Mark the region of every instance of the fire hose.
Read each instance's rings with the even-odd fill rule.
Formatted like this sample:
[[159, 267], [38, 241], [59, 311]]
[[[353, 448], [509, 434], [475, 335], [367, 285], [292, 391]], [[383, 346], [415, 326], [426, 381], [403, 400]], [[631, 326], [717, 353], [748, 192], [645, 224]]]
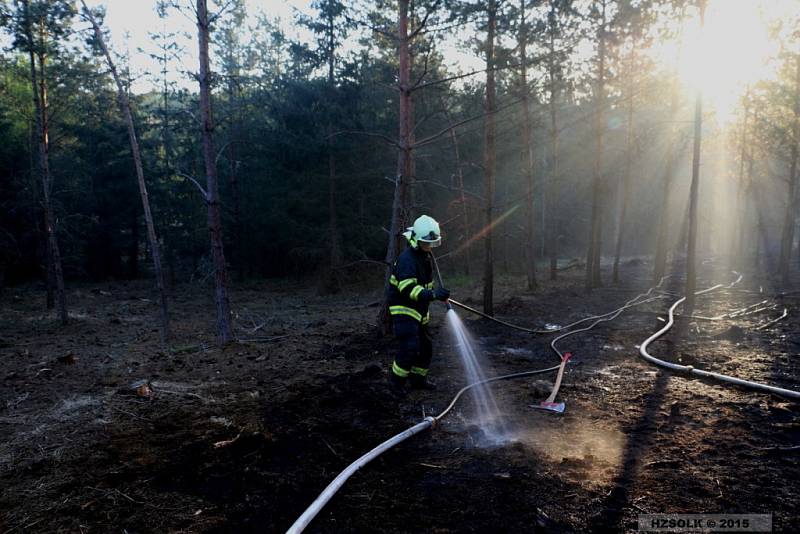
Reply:
[[352, 463], [333, 480], [295, 522], [288, 530], [287, 534], [300, 534], [351, 476], [368, 463], [396, 445], [425, 430], [432, 428], [451, 411], [462, 394], [472, 388], [485, 383], [545, 373], [558, 370], [560, 366], [554, 366], [549, 368], [516, 373], [492, 378], [470, 384], [460, 389], [445, 410], [435, 417], [431, 416], [425, 417], [422, 421], [385, 441]]
[[[668, 321], [663, 327], [648, 338], [640, 345], [639, 353], [644, 359], [653, 364], [676, 371], [716, 380], [766, 392], [789, 398], [800, 399], [800, 392], [777, 387], [718, 373], [696, 369], [692, 366], [683, 365], [665, 361], [654, 357], [648, 351], [649, 345], [670, 330], [674, 323], [674, 310], [685, 301], [686, 297], [682, 297], [671, 306], [668, 311]], [[707, 293], [723, 287], [729, 289], [742, 279], [741, 274], [736, 281], [727, 286], [717, 285], [707, 289], [696, 292], [696, 295]]]
[[[611, 320], [630, 307], [657, 299], [662, 296], [650, 297], [649, 296], [656, 288], [651, 288], [648, 292], [638, 295], [619, 308], [603, 315], [591, 316], [556, 330], [551, 330], [532, 333], [552, 333], [594, 319], [594, 323], [589, 327], [563, 334], [551, 342], [551, 348], [562, 358], [562, 362], [555, 366], [494, 377], [467, 385], [459, 390], [446, 408], [435, 417], [429, 416], [413, 426], [390, 438], [360, 457], [341, 472], [319, 495], [288, 530], [286, 534], [300, 534], [353, 474], [386, 451], [425, 430], [432, 428], [448, 414], [465, 392], [479, 385], [499, 381], [559, 371], [559, 376], [563, 375], [564, 366], [568, 358], [567, 354], [562, 354], [555, 346], [555, 342], [569, 335], [590, 329], [601, 322]], [[450, 299], [451, 303], [471, 311], [472, 309]], [[486, 317], [507, 325], [511, 325], [488, 316]], [[440, 284], [442, 279], [437, 267], [437, 272]], [[532, 331], [523, 327], [516, 327], [521, 330]], [[556, 386], [551, 397], [558, 391]], [[639, 301], [641, 297], [647, 297], [645, 300]], [[475, 310], [480, 315], [486, 315]]]
[[[462, 395], [470, 389], [479, 385], [497, 381], [541, 374], [558, 370], [559, 378], [549, 401], [555, 397], [563, 370], [569, 353], [562, 354], [555, 346], [556, 342], [568, 336], [594, 328], [597, 324], [615, 319], [626, 309], [662, 298], [667, 295], [650, 296], [664, 282], [663, 277], [658, 285], [626, 302], [622, 307], [602, 315], [591, 316], [556, 330], [538, 331], [510, 324], [485, 314], [455, 301], [449, 300], [452, 304], [504, 325], [532, 333], [552, 333], [584, 322], [595, 320], [589, 326], [567, 332], [553, 339], [550, 346], [562, 359], [561, 364], [553, 367], [510, 374], [491, 378], [470, 384], [460, 389], [446, 408], [438, 415], [425, 417], [422, 421], [385, 441], [352, 463], [333, 480], [287, 531], [288, 534], [300, 534], [351, 476], [371, 461], [393, 447], [424, 430], [431, 429], [450, 412]], [[664, 361], [650, 355], [647, 351], [649, 345], [668, 331], [674, 325], [674, 311], [686, 298], [682, 297], [668, 309], [668, 320], [665, 326], [645, 340], [640, 347], [640, 355], [649, 362], [669, 369], [696, 375], [787, 397], [800, 399], [800, 392], [780, 388], [717, 373], [699, 370], [692, 367]], [[722, 288], [730, 289], [742, 279], [742, 274], [737, 279], [726, 287], [720, 284], [694, 293], [700, 295]]]

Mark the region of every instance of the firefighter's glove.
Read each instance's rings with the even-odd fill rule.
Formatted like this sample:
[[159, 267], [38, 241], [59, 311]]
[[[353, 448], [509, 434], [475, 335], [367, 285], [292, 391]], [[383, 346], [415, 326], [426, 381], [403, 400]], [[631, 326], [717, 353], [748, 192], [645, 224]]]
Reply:
[[441, 287], [436, 287], [433, 293], [436, 300], [445, 301], [449, 299], [450, 295], [450, 291], [445, 288]]

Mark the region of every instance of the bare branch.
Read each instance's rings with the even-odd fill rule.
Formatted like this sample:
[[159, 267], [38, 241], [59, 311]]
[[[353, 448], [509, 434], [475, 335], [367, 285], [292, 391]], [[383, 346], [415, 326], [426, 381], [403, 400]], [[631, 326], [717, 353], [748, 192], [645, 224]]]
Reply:
[[[456, 191], [460, 193], [461, 189], [445, 184], [431, 180], [423, 180], [417, 179], [414, 184], [428, 184], [445, 189], [449, 191]], [[482, 202], [484, 201], [484, 198], [481, 196], [464, 189], [464, 193]]]
[[202, 195], [206, 203], [210, 202], [209, 201], [209, 197], [205, 189], [201, 186], [199, 182], [191, 176], [187, 174], [180, 172], [176, 172], [177, 175], [189, 180], [195, 185]]
[[362, 131], [354, 130], [342, 130], [331, 133], [327, 138], [331, 138], [340, 135], [349, 134], [358, 135], [362, 135], [370, 137], [374, 137], [379, 138], [396, 147], [401, 148], [400, 144], [396, 140], [389, 137], [385, 135], [373, 132]]
[[424, 29], [429, 18], [432, 12], [434, 12], [438, 7], [440, 2], [441, 1], [437, 0], [431, 8], [426, 11], [425, 15], [417, 28], [411, 32], [408, 36], [409, 40], [414, 39], [420, 32], [420, 31]]
[[440, 221], [440, 226], [445, 227], [452, 222], [462, 217], [463, 217], [463, 213], [459, 213], [452, 217], [444, 221]]
[[227, 147], [233, 143], [233, 141], [227, 141], [227, 142], [223, 144], [221, 148], [219, 149], [215, 158], [215, 165], [217, 165], [219, 161], [219, 159], [222, 155], [224, 151]]
[[468, 123], [485, 117], [491, 114], [495, 114], [502, 110], [506, 109], [520, 103], [522, 100], [515, 100], [510, 103], [500, 107], [491, 112], [485, 113], [468, 118], [451, 125], [445, 128], [439, 132], [411, 145], [411, 148], [419, 148], [435, 141], [455, 128]]
[[423, 71], [418, 78], [415, 83], [413, 83], [411, 87], [411, 91], [412, 91], [421, 84], [422, 81], [428, 73], [429, 59], [432, 51], [433, 50], [429, 49], [425, 56], [424, 63]]
[[345, 19], [349, 22], [366, 27], [372, 31], [379, 34], [391, 39], [396, 39], [397, 35], [393, 32], [384, 28], [377, 27], [366, 21], [356, 19], [345, 15]]
[[228, 9], [233, 2], [233, 0], [228, 0], [225, 4], [221, 6], [219, 10], [214, 14], [209, 16], [208, 20], [209, 24], [213, 24], [217, 19], [221, 17], [224, 12]]
[[473, 75], [487, 72], [491, 70], [494, 72], [519, 66], [517, 63], [511, 63], [503, 66], [495, 67], [492, 69], [483, 69], [472, 71], [466, 73], [455, 75], [415, 86], [411, 90], [413, 91], [426, 88], [430, 86], [436, 85], [447, 82], [465, 78]]

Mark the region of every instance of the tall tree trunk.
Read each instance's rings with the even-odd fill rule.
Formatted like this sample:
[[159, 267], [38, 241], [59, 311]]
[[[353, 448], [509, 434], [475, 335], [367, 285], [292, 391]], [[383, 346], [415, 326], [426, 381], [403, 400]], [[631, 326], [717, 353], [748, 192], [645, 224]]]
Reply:
[[[337, 179], [335, 162], [332, 120], [329, 118], [327, 131], [328, 131], [327, 141], [329, 186], [328, 196], [329, 222], [329, 267], [330, 273], [328, 281], [329, 285], [328, 289], [335, 292], [339, 290], [338, 279], [336, 275], [337, 269], [341, 262], [342, 256], [337, 218], [336, 203], [336, 185]], [[329, 8], [327, 21], [328, 51], [328, 90], [330, 95], [329, 104], [335, 102], [335, 33], [333, 12]]]
[[[450, 130], [450, 135], [453, 146], [454, 154], [456, 161], [456, 172], [457, 184], [462, 212], [462, 229], [463, 241], [465, 244], [469, 241], [470, 235], [470, 225], [467, 201], [466, 200], [466, 194], [464, 186], [463, 171], [461, 162], [459, 146], [455, 127]], [[464, 245], [463, 256], [464, 266], [467, 277], [471, 276], [472, 271], [470, 247]], [[448, 123], [454, 122], [450, 118], [448, 113]]]
[[590, 231], [586, 265], [586, 289], [589, 290], [601, 284], [600, 271], [600, 264], [602, 244], [603, 207], [605, 188], [605, 179], [603, 167], [604, 134], [605, 130], [604, 117], [605, 93], [606, 13], [606, 0], [600, 0], [601, 8], [601, 24], [599, 32], [598, 57], [598, 75], [596, 88], [594, 118], [595, 144], [592, 190], [592, 210]]
[[[755, 235], [755, 253], [753, 259], [753, 270], [757, 272], [764, 271], [776, 271], [777, 265], [769, 248], [770, 239], [768, 233], [768, 226], [764, 214], [769, 211], [765, 202], [762, 186], [754, 183], [752, 187], [753, 203], [753, 210], [756, 218], [754, 231]], [[754, 162], [750, 159], [749, 166], [752, 166]]]
[[386, 267], [384, 283], [384, 297], [378, 320], [379, 327], [384, 334], [389, 333], [391, 321], [388, 311], [389, 281], [394, 263], [404, 244], [402, 233], [408, 225], [410, 214], [411, 187], [413, 179], [413, 149], [412, 145], [413, 115], [412, 89], [410, 73], [411, 69], [411, 59], [409, 41], [409, 0], [398, 0], [398, 60], [399, 70], [398, 74], [399, 106], [399, 143], [397, 172], [387, 250], [385, 258]]
[[[163, 154], [163, 177], [164, 183], [169, 183], [172, 173], [172, 143], [170, 131], [169, 112], [169, 82], [167, 77], [169, 57], [166, 48], [163, 55], [158, 59], [162, 64], [162, 103], [163, 111], [161, 135]], [[170, 227], [170, 215], [174, 213], [172, 196], [167, 193], [165, 203], [166, 221], [163, 227], [163, 236], [168, 272], [168, 279], [169, 287], [174, 287], [176, 276], [175, 240]]]
[[[48, 258], [56, 293], [59, 319], [62, 324], [67, 324], [69, 319], [68, 314], [61, 258], [56, 235], [56, 223], [53, 210], [51, 196], [52, 187], [49, 164], [49, 141], [48, 134], [49, 126], [46, 75], [46, 55], [42, 52], [35, 54], [33, 50], [34, 43], [29, 2], [24, 2], [27, 24], [25, 30], [28, 41], [31, 47], [29, 54], [31, 74], [31, 80], [35, 114], [35, 122], [38, 150], [38, 163], [43, 195], [45, 231], [47, 239]], [[40, 31], [40, 43], [45, 41], [43, 27]], [[37, 59], [39, 72], [37, 75]]]
[[[38, 216], [38, 211], [35, 207], [31, 209], [31, 220], [34, 221], [36, 240], [36, 256], [45, 258], [46, 310], [52, 310], [55, 306], [55, 282], [52, 269], [52, 262], [50, 256], [50, 250], [46, 234], [41, 227], [41, 221]], [[29, 184], [34, 197], [38, 200], [36, 193], [40, 179], [38, 171], [38, 133], [34, 125], [27, 123], [28, 132], [27, 139], [28, 143], [27, 148], [30, 184]], [[34, 205], [39, 206], [38, 201]]]
[[789, 282], [790, 266], [795, 230], [797, 206], [797, 174], [798, 150], [800, 143], [800, 54], [795, 55], [796, 71], [794, 98], [794, 117], [792, 132], [790, 165], [788, 185], [788, 196], [783, 225], [779, 266], [780, 275], [784, 284]]
[[745, 99], [743, 124], [740, 139], [740, 161], [737, 186], [736, 207], [734, 213], [735, 220], [733, 222], [734, 231], [731, 240], [731, 248], [729, 264], [731, 270], [740, 263], [743, 252], [742, 245], [742, 235], [746, 231], [745, 218], [746, 207], [745, 202], [746, 183], [745, 178], [745, 165], [748, 155], [748, 126], [751, 104], [749, 96], [750, 92], [748, 89]]
[[558, 176], [559, 168], [557, 108], [558, 87], [556, 80], [557, 64], [555, 60], [555, 36], [557, 28], [556, 0], [550, 0], [550, 11], [548, 21], [549, 46], [548, 51], [548, 75], [550, 84], [549, 93], [550, 126], [549, 137], [550, 158], [549, 165], [549, 182], [547, 187], [546, 199], [551, 203], [549, 228], [547, 228], [550, 277], [551, 280], [557, 280], [558, 239], [558, 210], [556, 204], [558, 200]]
[[[232, 138], [228, 147], [229, 153], [229, 172], [233, 209], [234, 243], [235, 241], [234, 254], [236, 261], [236, 277], [239, 282], [244, 281], [245, 277], [244, 257], [245, 243], [245, 234], [243, 231], [240, 186], [238, 172], [238, 161], [237, 157], [236, 144], [239, 140], [238, 128], [232, 125]], [[239, 117], [234, 119], [236, 125], [240, 124], [241, 118]]]
[[633, 141], [633, 120], [635, 85], [634, 78], [634, 73], [636, 49], [636, 40], [633, 41], [629, 59], [629, 75], [627, 111], [626, 138], [625, 158], [622, 182], [622, 197], [618, 223], [612, 279], [614, 283], [619, 283], [619, 267], [622, 248], [627, 211], [630, 199], [630, 188], [631, 190], [630, 178], [632, 161]]
[[527, 73], [527, 51], [528, 27], [526, 22], [525, 7], [526, 0], [520, 0], [520, 35], [519, 39], [521, 68], [520, 75], [520, 88], [524, 111], [523, 124], [523, 163], [525, 171], [527, 188], [526, 195], [526, 264], [527, 286], [529, 290], [537, 289], [536, 268], [536, 247], [534, 241], [535, 214], [534, 209], [534, 156], [532, 142], [532, 130]]
[[[104, 40], [101, 29], [83, 0], [82, 0], [83, 12], [92, 25], [96, 39], [103, 53], [117, 87], [119, 105], [126, 122], [129, 138], [146, 225], [148, 242], [154, 267], [154, 272], [160, 299], [160, 315], [161, 337], [162, 343], [166, 343], [170, 336], [168, 302], [161, 260], [160, 247], [156, 232], [150, 205], [148, 192], [144, 176], [140, 149], [133, 118], [129, 97]], [[138, 257], [138, 213], [134, 220], [137, 231], [135, 237], [137, 244], [136, 253]]]
[[[694, 137], [692, 167], [692, 178], [690, 192], [689, 205], [687, 251], [685, 300], [683, 308], [685, 316], [690, 316], [694, 313], [696, 284], [696, 260], [697, 223], [699, 195], [700, 167], [702, 132], [702, 90], [698, 89], [695, 101], [694, 126]], [[700, 0], [700, 10], [701, 32], [704, 24], [705, 6], [705, 0]]]
[[52, 251], [50, 244], [49, 234], [47, 232], [47, 217], [45, 213], [45, 233], [44, 246], [46, 266], [46, 309], [51, 310], [55, 308], [56, 280]]
[[[681, 134], [677, 128], [671, 127], [669, 134], [666, 162], [662, 182], [663, 186], [661, 198], [661, 207], [658, 218], [656, 249], [654, 259], [653, 284], [658, 284], [665, 275], [669, 244], [669, 208], [671, 200], [675, 164], [677, 163], [679, 152], [683, 150], [683, 142], [678, 138]], [[678, 41], [678, 50], [671, 84], [669, 116], [671, 121], [675, 121], [677, 116], [679, 104], [679, 88], [678, 67], [681, 62], [682, 46], [683, 40], [681, 35]], [[683, 7], [678, 18], [678, 27], [682, 24], [684, 17]]]
[[483, 300], [483, 312], [489, 315], [493, 315], [493, 248], [492, 237], [493, 210], [495, 182], [495, 130], [496, 94], [494, 65], [495, 61], [494, 54], [497, 6], [495, 0], [489, 0], [487, 9], [488, 19], [488, 26], [486, 44], [486, 113], [484, 139], [484, 158], [485, 238], [485, 254]]
[[330, 270], [329, 289], [335, 292], [339, 290], [339, 287], [336, 275], [336, 270], [341, 263], [342, 255], [340, 243], [336, 209], [336, 169], [332, 135], [333, 133], [333, 126], [329, 122], [328, 129], [329, 134], [327, 143], [328, 159], [329, 186], [328, 197], [329, 221], [329, 268]]
[[228, 78], [227, 88], [229, 105], [231, 109], [231, 116], [230, 137], [228, 141], [228, 170], [233, 208], [233, 255], [236, 277], [241, 282], [245, 279], [244, 258], [244, 252], [246, 248], [244, 242], [244, 234], [242, 230], [241, 200], [238, 170], [237, 145], [241, 140], [239, 127], [243, 120], [240, 110], [240, 105], [238, 81], [239, 73], [237, 60], [235, 59], [233, 50], [229, 50], [228, 64], [233, 65], [234, 70]]
[[674, 138], [669, 142], [662, 182], [661, 210], [659, 216], [658, 231], [654, 264], [653, 283], [657, 285], [666, 273], [666, 268], [670, 237], [669, 231], [671, 226], [669, 219], [669, 208], [671, 203], [674, 172], [675, 166], [684, 147], [675, 136], [680, 135], [674, 130], [672, 134]]
[[208, 210], [208, 224], [213, 262], [215, 273], [215, 299], [217, 314], [218, 337], [221, 343], [225, 344], [233, 340], [234, 336], [228, 294], [228, 278], [224, 252], [216, 160], [213, 138], [214, 127], [211, 104], [211, 98], [209, 56], [209, 18], [206, 0], [197, 0], [196, 5], [199, 52], [199, 77], [203, 151], [207, 181], [206, 194]]
[[131, 237], [128, 255], [129, 260], [128, 265], [128, 273], [130, 278], [137, 279], [139, 274], [139, 267], [138, 263], [139, 257], [139, 231], [138, 210], [133, 209], [131, 219]]
[[40, 133], [39, 149], [42, 181], [46, 231], [48, 240], [53, 277], [55, 283], [56, 297], [59, 317], [62, 324], [68, 324], [68, 313], [62, 263], [57, 237], [57, 228], [51, 199], [52, 185], [49, 164], [49, 119], [47, 110], [48, 106], [46, 79], [46, 57], [42, 54], [39, 59], [40, 63], [39, 96], [41, 104]]

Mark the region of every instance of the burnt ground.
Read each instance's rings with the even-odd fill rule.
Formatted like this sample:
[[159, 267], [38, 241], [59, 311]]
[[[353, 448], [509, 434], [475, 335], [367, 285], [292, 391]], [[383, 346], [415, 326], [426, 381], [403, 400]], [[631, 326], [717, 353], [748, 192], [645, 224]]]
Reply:
[[[172, 311], [176, 336], [168, 349], [160, 346], [155, 325], [156, 307], [149, 282], [72, 287], [69, 294], [75, 319], [65, 328], [42, 310], [42, 293], [31, 288], [5, 290], [0, 305], [0, 532], [280, 532], [286, 530], [336, 474], [373, 446], [443, 408], [466, 380], [438, 306], [433, 319], [438, 351], [430, 372], [440, 385], [437, 392], [415, 392], [403, 403], [392, 398], [384, 388], [393, 340], [375, 338], [374, 327], [379, 281], [369, 293], [350, 288], [340, 296], [320, 297], [305, 282], [257, 282], [232, 292], [242, 342], [221, 349], [214, 346], [211, 290], [187, 286], [175, 289]], [[438, 428], [411, 438], [356, 474], [309, 527], [310, 532], [439, 532], [632, 531], [640, 513], [773, 513], [775, 531], [795, 531], [800, 523], [800, 467], [795, 447], [800, 439], [800, 403], [661, 371], [640, 359], [636, 347], [658, 327], [670, 298], [631, 309], [614, 321], [561, 341], [560, 348], [574, 353], [559, 396], [568, 406], [563, 416], [530, 409], [548, 394], [553, 374], [502, 382], [492, 387], [517, 439], [500, 445], [486, 446], [472, 422], [471, 398], [464, 398]], [[697, 314], [716, 315], [767, 299], [775, 307], [731, 320], [691, 322], [686, 339], [659, 340], [652, 352], [684, 363], [800, 391], [800, 309], [797, 294], [780, 295], [767, 282], [746, 278], [735, 290], [699, 296]], [[628, 283], [584, 293], [581, 272], [571, 271], [533, 293], [520, 293], [521, 279], [510, 277], [499, 283], [497, 316], [532, 327], [561, 324], [615, 308], [647, 286], [648, 266], [633, 261], [623, 271]], [[545, 367], [558, 361], [547, 348], [552, 335], [534, 336], [460, 313], [485, 354], [489, 376]], [[457, 283], [453, 297], [478, 306], [478, 286]], [[759, 331], [759, 327], [786, 308], [789, 318]], [[703, 284], [732, 279], [729, 274], [704, 273]]]

